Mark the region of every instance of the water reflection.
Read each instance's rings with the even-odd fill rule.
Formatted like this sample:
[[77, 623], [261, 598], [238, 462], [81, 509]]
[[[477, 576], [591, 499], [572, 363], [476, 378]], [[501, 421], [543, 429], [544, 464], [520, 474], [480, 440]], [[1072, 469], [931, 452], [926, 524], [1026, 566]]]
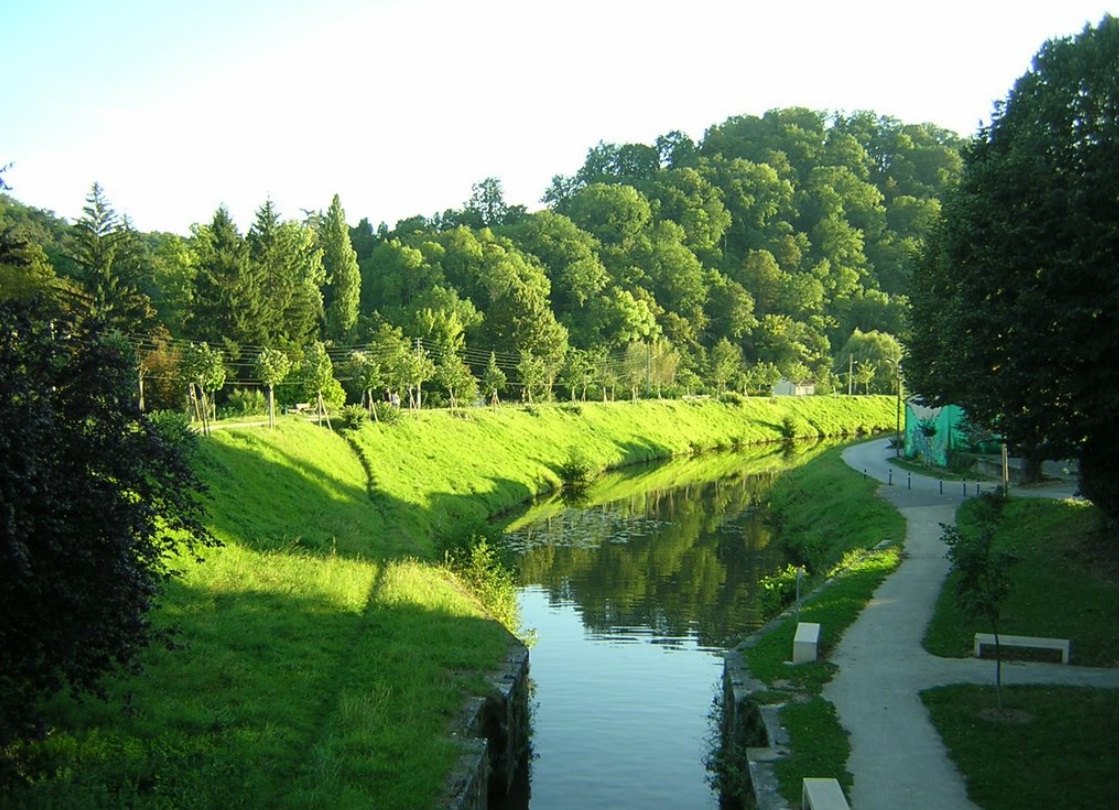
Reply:
[[587, 491], [579, 508], [555, 497], [508, 521], [505, 543], [515, 554], [521, 584], [519, 602], [523, 623], [536, 637], [530, 664], [535, 693], [531, 772], [519, 791], [496, 805], [506, 810], [617, 807], [716, 808], [719, 800], [708, 787], [704, 762], [709, 712], [722, 669], [721, 652], [762, 623], [757, 606], [757, 582], [784, 565], [787, 559], [764, 512], [778, 474], [825, 449], [820, 446], [760, 448], [748, 453], [714, 455], [627, 470], [598, 479]]
[[747, 454], [729, 454], [646, 469], [643, 475], [631, 470], [616, 479], [604, 481], [587, 495], [586, 506], [574, 507], [555, 500], [528, 513], [507, 531], [506, 543], [516, 554], [521, 585], [540, 585], [553, 603], [567, 602], [576, 606], [589, 633], [617, 639], [637, 637], [668, 645], [674, 639], [695, 638], [703, 649], [727, 648], [760, 624], [756, 593], [758, 580], [785, 564], [786, 554], [773, 540], [773, 529], [766, 519], [764, 507], [778, 471], [792, 460], [776, 448]]

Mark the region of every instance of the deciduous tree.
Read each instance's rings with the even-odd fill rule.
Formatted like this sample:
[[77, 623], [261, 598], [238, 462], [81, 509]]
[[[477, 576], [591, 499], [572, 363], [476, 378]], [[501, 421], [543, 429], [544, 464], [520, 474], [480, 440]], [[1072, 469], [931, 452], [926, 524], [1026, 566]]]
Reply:
[[1046, 42], [985, 129], [968, 145], [961, 184], [944, 205], [940, 229], [928, 243], [912, 283], [912, 330], [906, 374], [914, 389], [936, 404], [955, 403], [964, 406], [976, 422], [1000, 432], [1030, 458], [1079, 458], [1081, 491], [1115, 520], [1117, 512], [1116, 432], [1118, 420], [1117, 238], [1118, 114], [1118, 22], [1109, 15], [1076, 37]]
[[265, 348], [257, 356], [254, 367], [256, 374], [268, 389], [268, 402], [269, 424], [270, 429], [274, 427], [274, 392], [275, 386], [283, 382], [291, 370], [291, 361], [287, 354], [277, 349]]
[[205, 342], [188, 345], [183, 351], [181, 357], [183, 375], [190, 387], [190, 400], [196, 404], [197, 415], [202, 423], [204, 433], [209, 434], [210, 430], [212, 395], [224, 386], [227, 374], [222, 351], [211, 347]]
[[167, 640], [167, 633], [153, 627], [148, 617], [166, 582], [175, 574], [174, 559], [216, 543], [202, 524], [202, 508], [196, 496], [201, 487], [184, 454], [182, 433], [178, 444], [156, 429], [139, 410], [135, 395], [136, 371], [132, 346], [108, 336], [100, 324], [28, 302], [0, 302], [0, 547], [0, 747], [41, 730], [37, 710], [42, 698], [65, 689], [75, 694], [100, 693], [103, 677], [119, 668], [138, 670], [140, 653], [150, 642]]
[[489, 403], [493, 405], [499, 404], [499, 395], [505, 389], [507, 380], [505, 372], [498, 366], [495, 353], [491, 352], [490, 357], [482, 378], [483, 388]]

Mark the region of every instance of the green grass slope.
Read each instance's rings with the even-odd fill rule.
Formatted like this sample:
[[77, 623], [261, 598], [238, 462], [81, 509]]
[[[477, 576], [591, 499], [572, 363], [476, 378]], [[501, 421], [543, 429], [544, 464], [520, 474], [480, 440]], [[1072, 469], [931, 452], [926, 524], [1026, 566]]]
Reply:
[[277, 427], [219, 430], [203, 442], [196, 464], [209, 485], [210, 528], [226, 545], [209, 553], [202, 565], [183, 560], [184, 576], [170, 587], [155, 621], [180, 626], [178, 650], [149, 650], [145, 675], [111, 682], [109, 702], [57, 700], [48, 708], [54, 729], [43, 742], [10, 752], [26, 784], [0, 791], [0, 805], [15, 808], [421, 808], [437, 806], [457, 753], [447, 730], [468, 696], [482, 689], [481, 676], [501, 659], [510, 637], [438, 561], [440, 544], [466, 536], [486, 519], [558, 484], [557, 469], [574, 447], [599, 469], [708, 449], [777, 440], [783, 435], [846, 435], [894, 426], [895, 401], [887, 397], [749, 399], [738, 405], [711, 401], [607, 403], [468, 411], [466, 418], [435, 411], [406, 416], [395, 425], [371, 425], [344, 435], [291, 418]]

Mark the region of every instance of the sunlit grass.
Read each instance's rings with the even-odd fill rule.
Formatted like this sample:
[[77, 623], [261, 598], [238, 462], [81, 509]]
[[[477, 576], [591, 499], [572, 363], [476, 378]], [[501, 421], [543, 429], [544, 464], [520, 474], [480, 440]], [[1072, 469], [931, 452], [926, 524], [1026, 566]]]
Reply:
[[781, 525], [784, 542], [807, 564], [813, 574], [825, 572], [850, 551], [871, 548], [886, 539], [901, 543], [905, 535], [905, 520], [897, 509], [875, 495], [878, 483], [849, 468], [836, 449], [778, 480], [772, 492], [771, 507]]
[[155, 621], [179, 627], [177, 650], [149, 649], [145, 674], [109, 683], [109, 701], [56, 699], [47, 709], [52, 731], [45, 741], [16, 752], [27, 786], [0, 794], [4, 808], [235, 808], [239, 807], [408, 808], [437, 804], [457, 752], [449, 731], [467, 696], [484, 691], [482, 675], [500, 663], [510, 637], [440, 563], [439, 547], [468, 535], [485, 519], [557, 484], [556, 468], [570, 445], [578, 444], [601, 469], [697, 450], [775, 439], [783, 416], [802, 408], [804, 430], [837, 429], [834, 419], [868, 426], [886, 418], [885, 398], [869, 397], [853, 404], [817, 402], [762, 400], [733, 408], [712, 403], [628, 403], [472, 411], [466, 420], [435, 412], [391, 426], [370, 425], [348, 439], [303, 421], [283, 419], [277, 428], [222, 429], [203, 441], [196, 464], [209, 486], [210, 527], [226, 546], [208, 552], [204, 564], [181, 562], [185, 575], [169, 587]]

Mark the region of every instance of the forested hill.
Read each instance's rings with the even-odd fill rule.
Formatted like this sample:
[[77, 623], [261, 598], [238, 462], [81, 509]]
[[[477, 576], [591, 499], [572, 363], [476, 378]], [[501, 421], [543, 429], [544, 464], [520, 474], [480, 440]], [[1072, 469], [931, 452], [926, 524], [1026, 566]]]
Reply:
[[[669, 391], [764, 390], [778, 375], [815, 382], [826, 391], [851, 370], [859, 391], [892, 392], [904, 322], [910, 255], [939, 211], [941, 195], [961, 172], [960, 137], [930, 125], [911, 125], [870, 113], [835, 115], [803, 109], [779, 109], [759, 116], [738, 116], [709, 128], [700, 143], [674, 131], [649, 144], [598, 144], [574, 177], [555, 176], [537, 212], [506, 204], [497, 177], [479, 181], [463, 208], [374, 228], [367, 217], [350, 228], [340, 201], [305, 219], [287, 219], [267, 200], [244, 235], [223, 208], [188, 236], [136, 233], [95, 186], [82, 219], [74, 225], [0, 197], [0, 230], [7, 228], [5, 257], [22, 250], [20, 285], [40, 283], [53, 272], [77, 284], [130, 334], [162, 332], [166, 341], [203, 340], [223, 348], [231, 362], [276, 347], [298, 358], [316, 341], [324, 341], [337, 365], [355, 348], [395, 341], [429, 350], [435, 362], [455, 355], [480, 378], [487, 363], [503, 372], [509, 388], [523, 385], [547, 395], [559, 384], [586, 392], [626, 387], [627, 368]], [[15, 288], [10, 261], [0, 260], [5, 288]], [[243, 382], [253, 381], [250, 362], [233, 367]]]

